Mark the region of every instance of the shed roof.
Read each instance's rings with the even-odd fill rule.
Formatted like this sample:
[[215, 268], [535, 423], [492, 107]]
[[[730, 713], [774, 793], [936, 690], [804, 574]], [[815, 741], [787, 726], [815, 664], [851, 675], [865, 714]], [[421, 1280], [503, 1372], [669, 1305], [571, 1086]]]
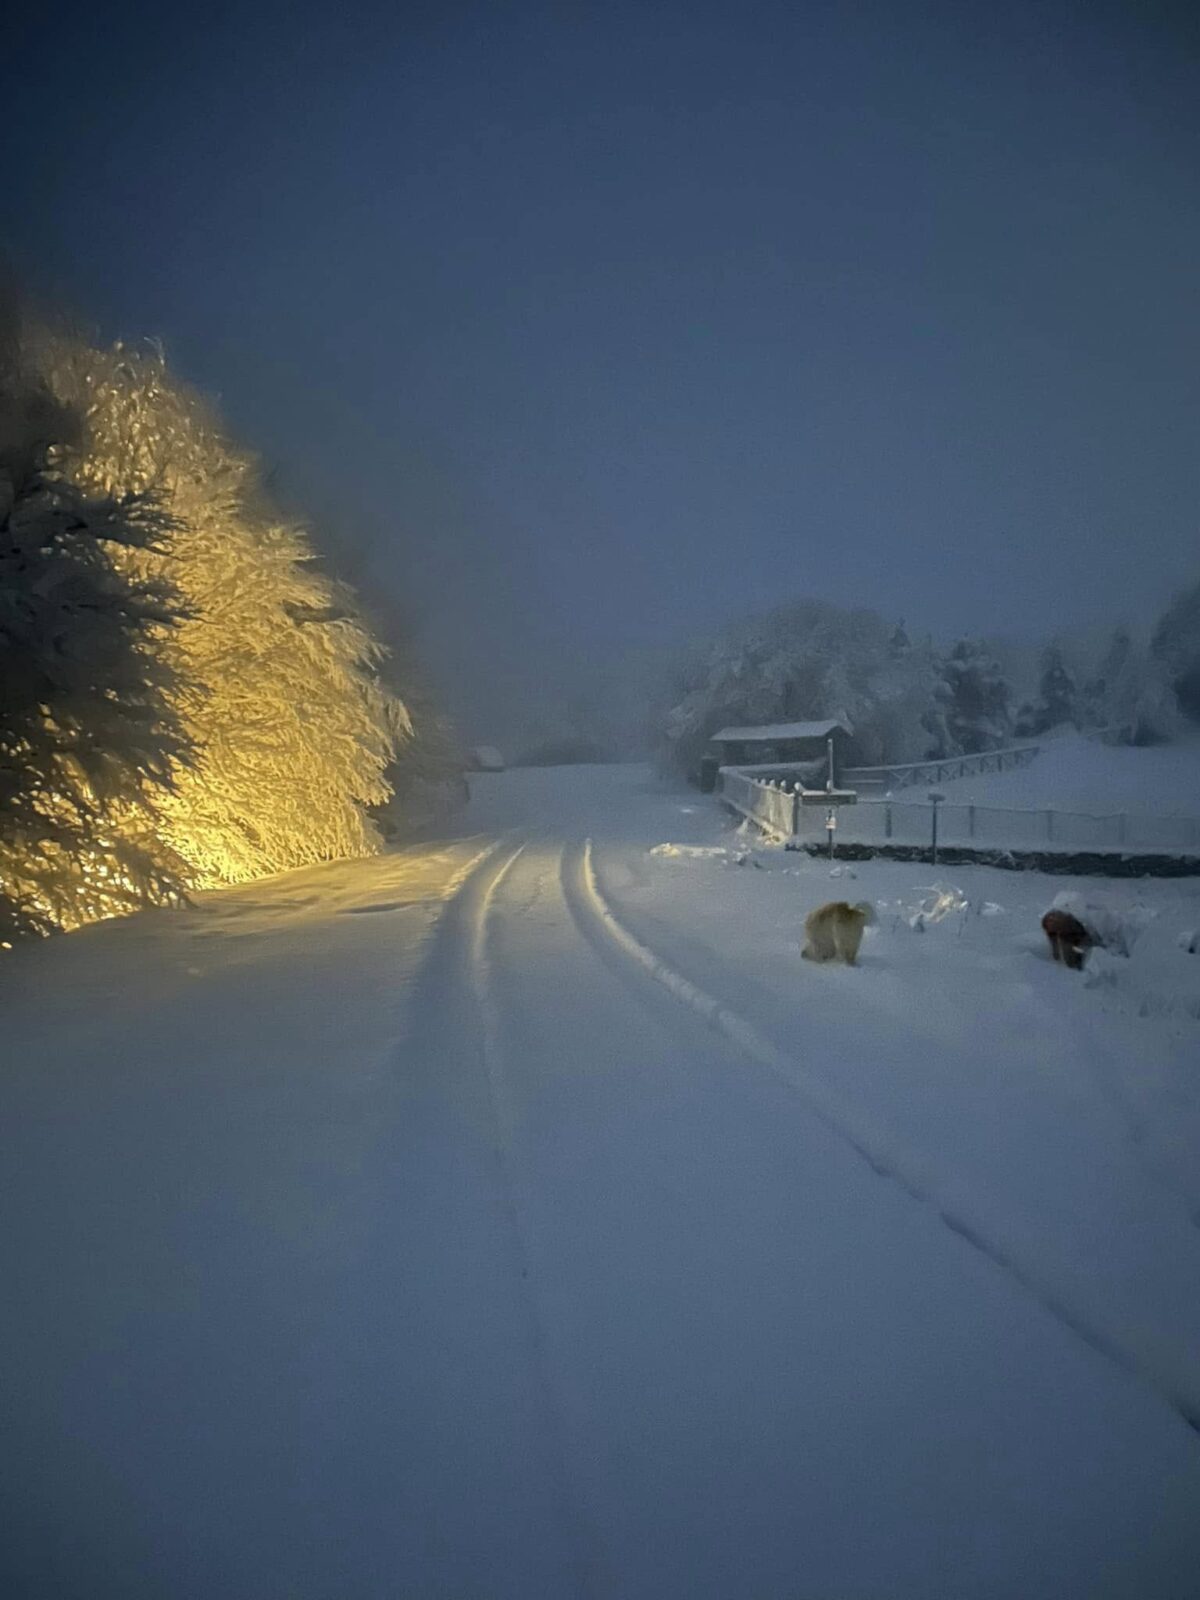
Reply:
[[735, 726], [724, 728], [712, 736], [714, 742], [735, 742], [739, 743], [766, 742], [776, 743], [780, 741], [826, 738], [835, 728], [849, 734], [849, 729], [839, 718], [830, 720], [751, 726]]

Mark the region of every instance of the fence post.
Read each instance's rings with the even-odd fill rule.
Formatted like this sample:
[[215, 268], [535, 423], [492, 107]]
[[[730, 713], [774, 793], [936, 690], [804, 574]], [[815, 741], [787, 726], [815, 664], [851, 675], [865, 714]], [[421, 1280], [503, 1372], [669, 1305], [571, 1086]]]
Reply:
[[799, 836], [799, 819], [801, 803], [800, 796], [800, 786], [798, 782], [793, 790], [791, 800], [791, 831], [793, 839]]
[[891, 839], [892, 835], [892, 806], [889, 798], [885, 803], [885, 839]]
[[975, 835], [975, 805], [971, 803], [968, 807], [968, 832], [969, 838], [974, 839]]

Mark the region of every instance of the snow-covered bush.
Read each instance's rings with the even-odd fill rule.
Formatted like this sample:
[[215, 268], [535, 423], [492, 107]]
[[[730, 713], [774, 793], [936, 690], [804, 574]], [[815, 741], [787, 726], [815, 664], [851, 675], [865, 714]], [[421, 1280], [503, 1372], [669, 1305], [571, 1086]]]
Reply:
[[172, 522], [153, 493], [145, 490], [111, 494], [83, 489], [63, 469], [76, 422], [21, 366], [15, 337], [5, 328], [0, 351], [0, 945], [21, 934], [46, 933], [177, 896], [189, 877], [186, 864], [161, 835], [161, 812], [192, 754], [177, 708], [180, 686], [161, 646], [181, 625], [177, 595], [162, 575], [134, 575], [134, 556], [161, 565], [169, 561]]
[[1145, 906], [1072, 890], [1058, 892], [1052, 903], [1052, 908], [1067, 913], [1078, 921], [1097, 945], [1115, 955], [1129, 957], [1137, 941], [1155, 915]]
[[388, 799], [387, 769], [409, 725], [405, 708], [378, 676], [382, 650], [362, 621], [350, 592], [318, 571], [307, 533], [269, 503], [253, 459], [230, 442], [214, 412], [194, 393], [169, 375], [162, 353], [152, 347], [96, 349], [76, 340], [42, 333], [35, 346], [51, 388], [82, 416], [82, 443], [71, 459], [71, 472], [91, 493], [115, 496], [156, 494], [175, 522], [171, 548], [132, 551], [125, 565], [135, 581], [170, 581], [187, 607], [181, 626], [160, 638], [161, 655], [173, 675], [172, 700], [198, 755], [163, 805], [163, 836], [202, 883], [237, 881], [323, 859], [371, 852], [381, 841], [368, 809]]

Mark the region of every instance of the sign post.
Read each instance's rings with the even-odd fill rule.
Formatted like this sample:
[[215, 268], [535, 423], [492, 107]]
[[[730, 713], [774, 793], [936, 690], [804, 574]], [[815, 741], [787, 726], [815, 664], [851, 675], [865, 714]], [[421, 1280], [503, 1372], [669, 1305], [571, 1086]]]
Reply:
[[[835, 833], [837, 826], [837, 806], [857, 803], [857, 791], [834, 789], [831, 781], [827, 781], [826, 789], [822, 790], [800, 790], [800, 802], [802, 806], [821, 806], [825, 808], [825, 826], [827, 834], [829, 859], [833, 861], [835, 852]], [[830, 755], [832, 760], [832, 749]]]
[[939, 791], [929, 791], [928, 797], [932, 804], [932, 862], [935, 867], [938, 863], [938, 807], [945, 799], [945, 795]]

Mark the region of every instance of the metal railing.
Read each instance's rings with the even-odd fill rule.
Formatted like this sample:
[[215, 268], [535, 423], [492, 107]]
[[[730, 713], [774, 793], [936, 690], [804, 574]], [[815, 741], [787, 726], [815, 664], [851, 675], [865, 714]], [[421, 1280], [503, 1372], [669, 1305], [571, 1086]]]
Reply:
[[[838, 840], [847, 842], [926, 846], [931, 843], [936, 808], [938, 839], [941, 845], [1038, 851], [1179, 852], [1187, 853], [1200, 849], [1200, 817], [1158, 816], [1135, 813], [1089, 813], [1051, 808], [1013, 808], [963, 803], [912, 801], [860, 796], [857, 805], [839, 811]], [[822, 832], [821, 818], [808, 809], [797, 811], [797, 836], [814, 842]]]

